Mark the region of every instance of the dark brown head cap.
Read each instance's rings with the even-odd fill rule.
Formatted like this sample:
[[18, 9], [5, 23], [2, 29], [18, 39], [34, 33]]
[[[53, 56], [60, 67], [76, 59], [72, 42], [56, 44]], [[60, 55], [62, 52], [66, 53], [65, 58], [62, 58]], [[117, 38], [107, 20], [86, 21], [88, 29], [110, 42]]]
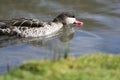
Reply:
[[52, 21], [55, 22], [63, 22], [61, 23], [66, 24], [65, 20], [67, 17], [74, 18], [75, 18], [75, 15], [72, 13], [64, 12], [60, 14]]

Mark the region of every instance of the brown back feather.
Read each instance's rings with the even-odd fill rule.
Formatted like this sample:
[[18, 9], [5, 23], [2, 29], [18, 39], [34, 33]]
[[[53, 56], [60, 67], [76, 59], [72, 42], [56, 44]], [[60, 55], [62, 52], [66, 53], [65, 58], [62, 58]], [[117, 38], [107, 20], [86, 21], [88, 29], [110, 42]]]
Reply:
[[23, 27], [21, 26], [32, 27], [43, 27], [43, 22], [40, 21], [36, 19], [31, 19], [19, 18], [21, 19], [17, 19], [7, 20], [0, 20], [0, 22], [2, 22], [6, 24], [8, 26], [16, 26]]

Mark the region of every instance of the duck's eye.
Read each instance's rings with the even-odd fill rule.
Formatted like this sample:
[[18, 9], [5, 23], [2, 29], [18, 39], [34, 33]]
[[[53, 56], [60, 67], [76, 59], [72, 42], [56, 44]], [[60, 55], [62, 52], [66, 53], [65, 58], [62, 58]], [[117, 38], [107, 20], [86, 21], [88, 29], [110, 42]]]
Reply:
[[74, 14], [72, 17], [75, 18]]
[[75, 18], [75, 15], [74, 14], [70, 14], [71, 17]]

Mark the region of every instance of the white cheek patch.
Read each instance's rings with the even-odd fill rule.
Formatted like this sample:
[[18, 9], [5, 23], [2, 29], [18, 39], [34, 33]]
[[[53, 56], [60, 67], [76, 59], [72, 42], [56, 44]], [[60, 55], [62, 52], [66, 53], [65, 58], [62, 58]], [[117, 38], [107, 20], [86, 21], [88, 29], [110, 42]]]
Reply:
[[73, 18], [68, 17], [67, 19], [66, 17], [66, 23], [69, 24], [73, 24], [76, 20], [77, 19]]

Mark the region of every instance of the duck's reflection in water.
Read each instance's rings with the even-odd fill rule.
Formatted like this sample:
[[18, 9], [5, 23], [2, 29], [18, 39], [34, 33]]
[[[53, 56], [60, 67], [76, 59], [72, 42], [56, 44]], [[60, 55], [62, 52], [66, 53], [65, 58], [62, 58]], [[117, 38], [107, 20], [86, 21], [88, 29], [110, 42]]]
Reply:
[[44, 51], [44, 53], [48, 53], [48, 57], [51, 57], [51, 59], [57, 59], [61, 57], [65, 57], [66, 58], [70, 52], [70, 46], [69, 48], [70, 42], [70, 41], [73, 37], [74, 36], [74, 32], [73, 28], [68, 28], [70, 29], [64, 29], [60, 35], [58, 36], [60, 37], [54, 37], [53, 39], [47, 40], [44, 39], [40, 41], [41, 40], [37, 40], [31, 41], [28, 43], [31, 44], [33, 46], [38, 47], [42, 47], [42, 48]]

